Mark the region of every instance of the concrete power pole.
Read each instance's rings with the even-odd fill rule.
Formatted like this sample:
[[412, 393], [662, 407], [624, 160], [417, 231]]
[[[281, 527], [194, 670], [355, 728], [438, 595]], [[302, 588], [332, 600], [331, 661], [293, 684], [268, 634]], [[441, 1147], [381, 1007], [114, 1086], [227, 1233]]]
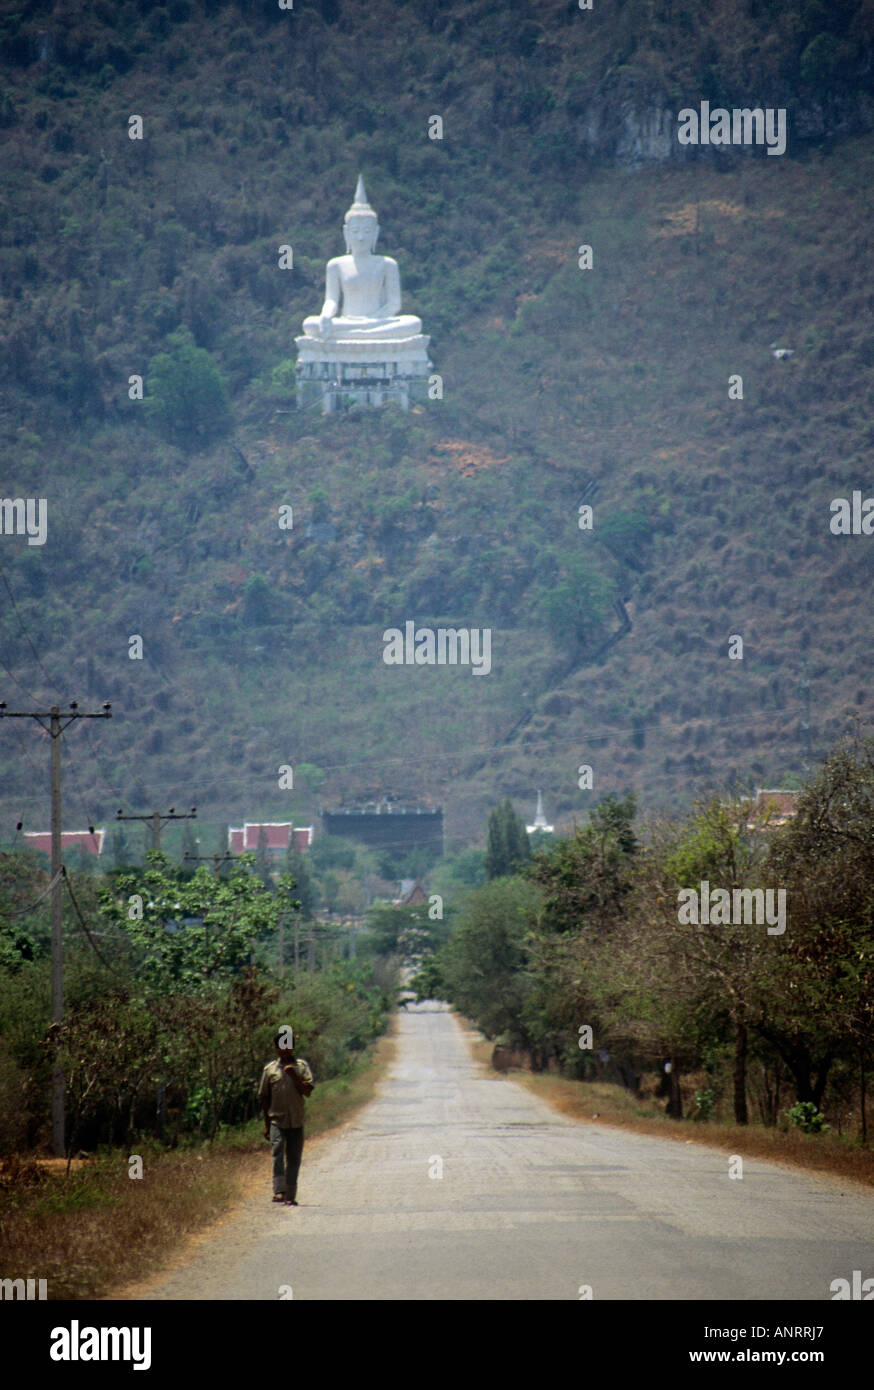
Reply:
[[196, 818], [196, 807], [192, 807], [190, 813], [176, 813], [174, 808], [170, 808], [169, 813], [163, 815], [157, 811], [142, 815], [124, 815], [121, 809], [117, 813], [117, 821], [140, 821], [149, 822], [151, 827], [152, 847], [153, 851], [160, 851], [160, 843], [162, 828], [162, 823], [177, 820], [184, 820]]
[[[77, 718], [112, 718], [111, 706], [107, 701], [100, 712], [81, 712], [76, 702], [71, 702], [69, 709], [63, 711], [56, 704], [47, 711], [13, 712], [7, 709], [5, 702], [0, 702], [0, 717], [35, 718], [50, 735], [51, 832], [51, 1019], [53, 1027], [62, 1023], [64, 1008], [62, 904], [62, 820], [60, 740], [62, 732]], [[61, 1158], [65, 1153], [65, 1086], [63, 1072], [60, 1064], [58, 1039], [56, 1032], [53, 1047], [51, 1102], [52, 1106], [52, 1142], [55, 1155]]]

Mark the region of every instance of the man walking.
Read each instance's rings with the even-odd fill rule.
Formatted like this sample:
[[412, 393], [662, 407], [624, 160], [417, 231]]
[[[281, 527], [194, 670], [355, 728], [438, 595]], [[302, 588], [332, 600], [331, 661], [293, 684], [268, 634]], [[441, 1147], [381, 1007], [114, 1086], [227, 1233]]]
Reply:
[[304, 1139], [304, 1103], [315, 1087], [309, 1064], [302, 1058], [296, 1058], [293, 1048], [293, 1032], [290, 1026], [284, 1024], [273, 1040], [279, 1057], [264, 1066], [258, 1092], [265, 1119], [265, 1138], [272, 1141], [274, 1201], [297, 1206], [296, 1191]]

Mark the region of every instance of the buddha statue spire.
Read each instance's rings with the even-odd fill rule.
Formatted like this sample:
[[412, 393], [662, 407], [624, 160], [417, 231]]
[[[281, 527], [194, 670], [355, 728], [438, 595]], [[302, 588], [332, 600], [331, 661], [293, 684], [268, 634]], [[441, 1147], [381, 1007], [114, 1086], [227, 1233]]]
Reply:
[[363, 212], [370, 212], [375, 216], [375, 210], [371, 208], [367, 196], [363, 179], [363, 175], [359, 173], [356, 187], [353, 202], [346, 214], [345, 221], [348, 222], [351, 216]]

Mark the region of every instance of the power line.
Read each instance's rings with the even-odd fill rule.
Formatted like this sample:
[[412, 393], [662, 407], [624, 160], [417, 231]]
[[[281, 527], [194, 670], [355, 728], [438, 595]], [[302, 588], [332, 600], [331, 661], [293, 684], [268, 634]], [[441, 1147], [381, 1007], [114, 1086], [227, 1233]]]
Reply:
[[183, 863], [186, 861], [193, 861], [213, 864], [214, 875], [217, 879], [220, 875], [220, 866], [225, 863], [233, 861], [238, 857], [226, 852], [223, 854], [218, 852], [213, 855], [200, 855], [187, 853], [183, 855]]
[[160, 852], [160, 842], [162, 823], [177, 820], [197, 819], [197, 807], [192, 807], [190, 813], [176, 813], [175, 808], [171, 807], [169, 813], [163, 814], [157, 811], [147, 814], [125, 815], [120, 809], [117, 813], [116, 821], [142, 821], [150, 823], [151, 829], [153, 850]]
[[59, 875], [55, 875], [50, 881], [45, 889], [31, 904], [26, 907], [12, 911], [4, 910], [0, 915], [10, 919], [28, 915], [54, 888]]
[[106, 968], [112, 970], [113, 968], [105, 958], [96, 943], [86, 923], [76, 898], [65, 866], [62, 866], [61, 874], [68, 891], [81, 926], [90, 945]]

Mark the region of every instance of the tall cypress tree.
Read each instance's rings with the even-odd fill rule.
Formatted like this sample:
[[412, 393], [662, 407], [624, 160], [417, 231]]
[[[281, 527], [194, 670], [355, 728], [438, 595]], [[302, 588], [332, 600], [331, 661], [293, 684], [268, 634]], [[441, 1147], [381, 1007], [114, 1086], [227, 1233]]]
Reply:
[[515, 812], [510, 799], [506, 798], [502, 804], [489, 814], [485, 868], [487, 880], [514, 874], [531, 856], [530, 846], [523, 821]]
[[485, 872], [487, 881], [504, 875], [505, 871], [506, 857], [505, 825], [501, 807], [492, 811], [489, 816], [487, 835], [487, 844], [485, 858]]
[[517, 872], [531, 857], [530, 843], [523, 819], [516, 813], [508, 799], [506, 803], [507, 811], [507, 840], [511, 867], [510, 872]]

